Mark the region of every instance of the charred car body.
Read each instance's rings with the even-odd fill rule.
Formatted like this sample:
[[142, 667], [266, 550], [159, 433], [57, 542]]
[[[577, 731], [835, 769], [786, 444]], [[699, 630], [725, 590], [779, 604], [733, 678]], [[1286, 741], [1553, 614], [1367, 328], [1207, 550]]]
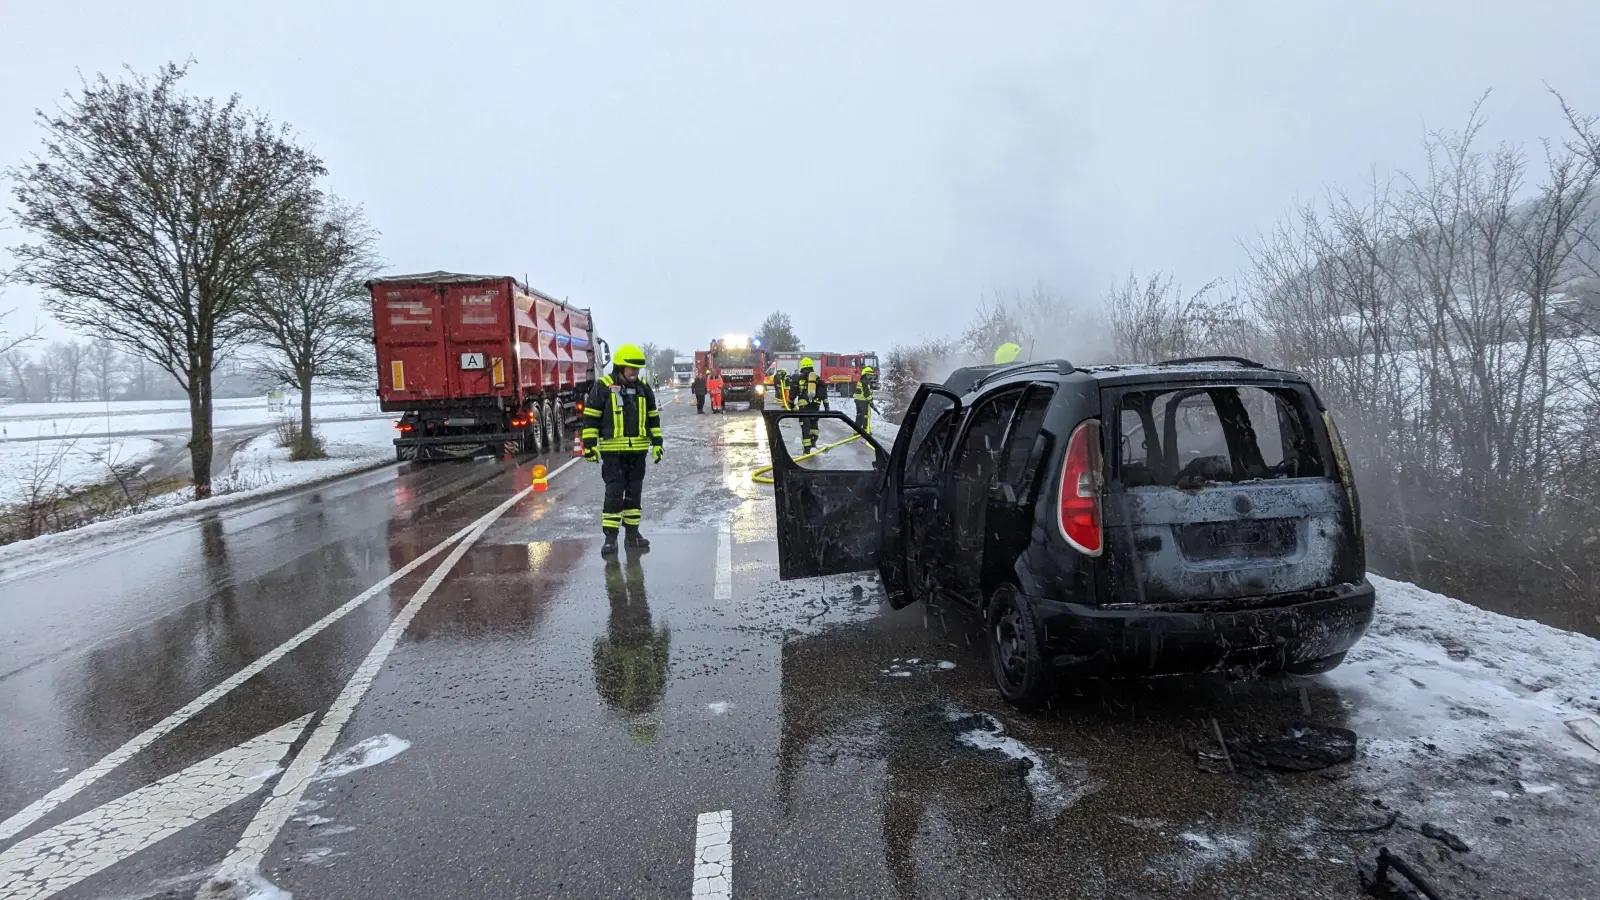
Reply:
[[1066, 361], [959, 369], [942, 385], [921, 385], [888, 452], [864, 434], [876, 455], [871, 470], [807, 469], [794, 462], [778, 430], [784, 418], [845, 417], [837, 413], [767, 412], [779, 530], [780, 576], [785, 579], [877, 569], [893, 607], [920, 601], [969, 607], [982, 616], [993, 674], [1008, 702], [1025, 708], [1044, 703], [1060, 675], [1166, 675], [1210, 672], [1315, 674], [1335, 667], [1365, 631], [1373, 614], [1374, 591], [1367, 580], [1357, 493], [1333, 420], [1303, 377], [1242, 359], [1210, 358], [1149, 365], [1077, 367]]

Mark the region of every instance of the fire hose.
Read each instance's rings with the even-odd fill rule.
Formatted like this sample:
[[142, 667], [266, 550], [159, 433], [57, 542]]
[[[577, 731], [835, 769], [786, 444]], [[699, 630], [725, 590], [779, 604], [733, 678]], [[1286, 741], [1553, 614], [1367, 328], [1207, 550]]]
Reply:
[[[824, 445], [793, 459], [794, 463], [813, 458], [823, 453], [860, 438], [861, 434], [854, 434], [839, 441]], [[756, 469], [752, 473], [752, 481], [758, 484], [769, 485], [774, 484], [774, 479], [768, 474], [774, 469], [773, 464]], [[872, 401], [874, 411], [882, 416], [883, 410], [876, 401]]]

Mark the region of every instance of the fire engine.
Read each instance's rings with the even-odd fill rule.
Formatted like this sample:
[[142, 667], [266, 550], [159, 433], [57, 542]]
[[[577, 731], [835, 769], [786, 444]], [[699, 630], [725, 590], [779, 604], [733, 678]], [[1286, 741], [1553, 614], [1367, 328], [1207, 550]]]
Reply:
[[696, 353], [697, 365], [722, 378], [724, 402], [747, 402], [751, 409], [763, 409], [767, 385], [768, 358], [759, 341], [746, 335], [729, 334], [721, 338], [713, 339], [707, 351]]

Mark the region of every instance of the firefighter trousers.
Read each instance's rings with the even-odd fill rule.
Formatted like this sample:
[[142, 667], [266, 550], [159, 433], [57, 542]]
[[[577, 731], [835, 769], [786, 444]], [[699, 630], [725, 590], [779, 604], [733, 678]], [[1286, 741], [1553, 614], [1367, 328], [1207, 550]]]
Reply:
[[[816, 448], [819, 428], [818, 421], [814, 419], [800, 419], [801, 447], [803, 452], [810, 452]], [[818, 411], [821, 407], [805, 407], [805, 411]]]
[[605, 491], [602, 513], [602, 526], [605, 531], [612, 532], [624, 526], [630, 531], [637, 530], [642, 520], [641, 501], [648, 451], [602, 453], [601, 470]]
[[855, 405], [855, 423], [865, 434], [871, 434], [871, 413], [872, 411], [870, 401], [858, 399], [854, 401]]

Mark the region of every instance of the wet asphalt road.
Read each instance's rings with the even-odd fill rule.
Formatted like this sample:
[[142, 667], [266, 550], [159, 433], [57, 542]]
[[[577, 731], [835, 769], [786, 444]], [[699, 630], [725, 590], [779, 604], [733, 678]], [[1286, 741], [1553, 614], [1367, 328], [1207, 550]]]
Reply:
[[[1327, 834], [1318, 821], [1364, 824], [1383, 813], [1336, 773], [1256, 779], [1201, 774], [1194, 763], [1216, 717], [1225, 728], [1274, 728], [1303, 717], [1301, 694], [1282, 685], [1140, 684], [1065, 695], [1050, 714], [1024, 718], [998, 702], [967, 619], [916, 608], [889, 613], [869, 576], [777, 583], [771, 495], [748, 478], [768, 458], [757, 415], [699, 416], [685, 403], [667, 406], [668, 461], [649, 472], [644, 515], [653, 550], [609, 566], [598, 554], [598, 467], [575, 463], [486, 525], [452, 567], [445, 549], [361, 604], [349, 602], [529, 487], [531, 465], [568, 458], [391, 468], [193, 522], [0, 582], [0, 806], [0, 830], [0, 896], [115, 898], [230, 896], [325, 898], [693, 897], [699, 816], [730, 810], [733, 896], [748, 898], [1229, 897], [1359, 897], [1353, 861], [1404, 836]], [[326, 729], [397, 615], [414, 612], [338, 729]], [[275, 828], [263, 799], [320, 761], [319, 734], [333, 741], [327, 761]], [[207, 881], [265, 826], [257, 883]], [[115, 766], [41, 812], [36, 804], [122, 747]], [[1306, 697], [1318, 722], [1340, 724], [1342, 700], [1314, 681]], [[287, 745], [237, 763], [238, 745], [288, 725]], [[246, 786], [184, 774], [220, 753]], [[198, 709], [194, 702], [264, 657], [261, 671]], [[137, 836], [138, 826], [182, 808], [167, 836]], [[102, 820], [128, 794], [134, 811]]]

